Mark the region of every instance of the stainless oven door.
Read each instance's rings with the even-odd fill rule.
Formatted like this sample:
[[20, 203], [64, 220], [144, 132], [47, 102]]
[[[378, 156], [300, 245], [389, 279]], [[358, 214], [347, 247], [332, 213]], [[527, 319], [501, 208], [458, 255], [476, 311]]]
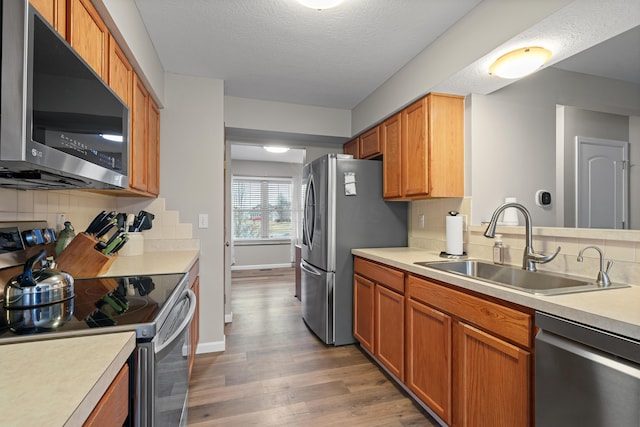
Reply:
[[138, 354], [137, 373], [139, 400], [136, 417], [136, 425], [141, 426], [167, 427], [186, 426], [187, 420], [188, 372], [189, 358], [189, 327], [194, 315], [196, 307], [196, 295], [190, 290], [185, 290], [160, 328], [155, 338], [149, 343], [138, 344], [137, 350]]

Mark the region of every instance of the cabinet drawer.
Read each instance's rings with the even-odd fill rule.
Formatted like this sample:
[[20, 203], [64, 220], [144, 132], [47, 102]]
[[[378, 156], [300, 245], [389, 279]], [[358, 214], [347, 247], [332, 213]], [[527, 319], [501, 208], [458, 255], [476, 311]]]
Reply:
[[500, 336], [516, 344], [530, 349], [533, 345], [532, 320], [532, 315], [443, 286], [409, 274], [407, 281], [407, 292], [410, 297], [423, 302], [484, 329], [489, 332]]
[[396, 270], [358, 257], [354, 257], [354, 272], [370, 279], [380, 284], [403, 294], [404, 294], [404, 272]]

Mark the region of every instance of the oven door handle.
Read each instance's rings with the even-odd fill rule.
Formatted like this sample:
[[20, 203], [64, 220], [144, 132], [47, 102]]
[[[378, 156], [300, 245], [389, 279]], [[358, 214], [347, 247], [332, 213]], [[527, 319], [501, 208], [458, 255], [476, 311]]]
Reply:
[[195, 294], [192, 290], [188, 289], [186, 293], [185, 297], [189, 299], [189, 310], [186, 316], [180, 325], [173, 334], [162, 343], [155, 347], [154, 351], [155, 355], [160, 353], [176, 339], [180, 336], [189, 325], [194, 316], [196, 308], [196, 298]]

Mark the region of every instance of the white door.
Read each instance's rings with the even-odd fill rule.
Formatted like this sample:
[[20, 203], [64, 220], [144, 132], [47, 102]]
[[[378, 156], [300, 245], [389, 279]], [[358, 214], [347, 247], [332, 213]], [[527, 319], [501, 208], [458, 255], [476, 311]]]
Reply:
[[627, 219], [628, 213], [628, 142], [576, 136], [576, 225], [580, 228], [593, 228], [622, 229], [630, 227]]

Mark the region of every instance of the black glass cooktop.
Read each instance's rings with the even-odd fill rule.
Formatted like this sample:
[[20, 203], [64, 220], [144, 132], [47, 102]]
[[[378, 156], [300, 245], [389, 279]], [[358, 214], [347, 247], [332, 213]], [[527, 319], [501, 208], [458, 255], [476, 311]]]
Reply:
[[115, 277], [106, 277], [86, 279], [76, 279], [74, 283], [75, 297], [68, 301], [47, 306], [22, 310], [6, 309], [0, 304], [0, 340], [22, 341], [32, 339], [57, 338], [60, 334], [75, 335], [109, 332], [119, 330], [136, 330], [139, 338], [152, 338], [156, 327], [154, 323], [163, 312], [164, 307], [174, 303], [184, 283], [185, 274], [166, 274], [162, 275]]

